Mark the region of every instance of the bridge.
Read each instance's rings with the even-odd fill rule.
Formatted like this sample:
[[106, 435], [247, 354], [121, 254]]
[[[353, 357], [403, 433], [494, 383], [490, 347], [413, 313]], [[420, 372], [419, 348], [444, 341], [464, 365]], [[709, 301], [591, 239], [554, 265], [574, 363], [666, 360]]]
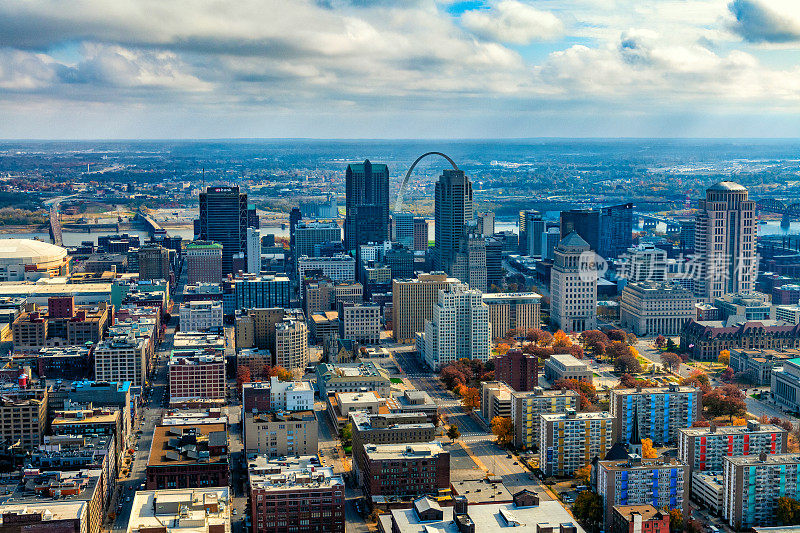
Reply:
[[787, 204], [780, 200], [772, 198], [756, 199], [756, 206], [759, 212], [767, 212], [781, 214], [785, 217], [792, 217], [790, 218], [800, 217], [800, 203]]
[[63, 246], [62, 229], [58, 211], [59, 202], [55, 202], [50, 206], [49, 221], [49, 228], [50, 236], [54, 244], [58, 246]]
[[149, 235], [152, 237], [160, 235], [165, 237], [168, 233], [151, 217], [143, 211], [139, 209], [136, 214], [135, 218], [143, 222], [148, 231]]

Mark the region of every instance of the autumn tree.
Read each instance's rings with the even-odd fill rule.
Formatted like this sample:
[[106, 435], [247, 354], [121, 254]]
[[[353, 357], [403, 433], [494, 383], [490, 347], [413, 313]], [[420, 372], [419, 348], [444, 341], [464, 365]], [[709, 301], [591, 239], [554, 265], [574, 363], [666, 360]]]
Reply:
[[605, 332], [609, 339], [612, 341], [624, 342], [627, 343], [627, 334], [624, 330], [618, 329], [610, 329]]
[[796, 525], [800, 524], [800, 502], [790, 497], [784, 497], [777, 499], [776, 518], [781, 525]]
[[584, 485], [588, 486], [590, 482], [591, 471], [592, 465], [588, 464], [578, 469], [574, 472], [573, 477], [577, 480], [578, 484]]
[[491, 421], [492, 432], [497, 438], [497, 443], [502, 446], [506, 446], [513, 442], [514, 434], [514, 427], [511, 418], [496, 416]]
[[646, 438], [641, 440], [642, 450], [642, 459], [654, 459], [658, 457], [658, 454], [655, 448], [654, 448], [652, 439]]
[[568, 347], [572, 345], [572, 341], [563, 330], [559, 330], [553, 335], [552, 344], [553, 348], [564, 347]]
[[461, 434], [457, 426], [453, 424], [449, 426], [446, 433], [447, 437], [451, 439], [451, 442], [454, 441], [459, 438]]
[[740, 389], [732, 384], [726, 384], [719, 387], [712, 389], [703, 395], [702, 403], [704, 408], [710, 417], [729, 416], [732, 422], [734, 417], [744, 417], [746, 410], [746, 405], [744, 395]]
[[642, 371], [641, 365], [637, 358], [629, 353], [621, 356], [615, 359], [613, 365], [616, 372], [638, 373]]
[[275, 366], [270, 369], [270, 376], [275, 376], [281, 381], [293, 381], [293, 376], [292, 372], [288, 370], [281, 366]]
[[504, 343], [500, 343], [495, 349], [496, 353], [499, 355], [504, 355], [511, 349], [511, 345]]
[[548, 332], [541, 329], [536, 328], [532, 328], [527, 330], [526, 335], [526, 340], [534, 343], [539, 346], [548, 346], [552, 343], [553, 335]]
[[597, 403], [597, 391], [594, 385], [590, 382], [571, 379], [559, 379], [554, 382], [553, 388], [561, 390], [573, 390], [579, 394], [581, 403], [580, 410], [584, 411], [590, 408], [593, 404]]
[[683, 531], [683, 517], [681, 509], [673, 509], [669, 511], [670, 519], [670, 531], [678, 533]]
[[593, 491], [582, 491], [576, 498], [573, 507], [574, 516], [579, 520], [591, 526], [591, 529], [595, 529], [595, 527], [602, 523], [604, 513], [602, 497]]
[[730, 365], [730, 351], [726, 349], [720, 351], [718, 358], [718, 362], [726, 366], [726, 367]]
[[658, 335], [655, 340], [655, 346], [660, 349], [664, 347], [666, 344], [666, 338], [662, 335]]
[[631, 348], [626, 344], [620, 341], [614, 341], [605, 346], [605, 354], [613, 361], [617, 360], [616, 359], [625, 355], [631, 355]]
[[242, 390], [242, 384], [251, 382], [251, 373], [249, 367], [241, 365], [237, 367], [237, 386], [238, 390]]
[[481, 405], [480, 393], [478, 389], [471, 387], [467, 387], [463, 394], [462, 400], [462, 404], [465, 409], [469, 412], [475, 409], [479, 409]]
[[680, 382], [681, 385], [692, 386], [696, 387], [700, 389], [705, 393], [710, 390], [710, 380], [707, 374], [700, 370], [695, 370], [687, 377], [681, 379]]
[[674, 372], [677, 371], [682, 363], [680, 356], [672, 352], [664, 352], [661, 356], [661, 360], [664, 365], [670, 370]]

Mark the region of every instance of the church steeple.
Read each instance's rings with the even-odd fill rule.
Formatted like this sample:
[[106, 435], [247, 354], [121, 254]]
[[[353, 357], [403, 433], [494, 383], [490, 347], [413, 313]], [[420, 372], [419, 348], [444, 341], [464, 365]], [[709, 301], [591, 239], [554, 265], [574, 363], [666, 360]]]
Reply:
[[635, 402], [632, 416], [633, 420], [633, 426], [631, 430], [631, 434], [629, 440], [629, 453], [637, 455], [641, 458], [642, 452], [642, 446], [640, 432], [638, 410], [638, 401], [636, 404]]

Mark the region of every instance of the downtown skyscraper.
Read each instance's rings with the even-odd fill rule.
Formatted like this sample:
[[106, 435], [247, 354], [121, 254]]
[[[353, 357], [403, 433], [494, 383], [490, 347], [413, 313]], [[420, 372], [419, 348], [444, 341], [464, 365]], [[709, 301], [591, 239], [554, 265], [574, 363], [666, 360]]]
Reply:
[[199, 226], [200, 230], [199, 239], [222, 244], [222, 275], [233, 273], [233, 256], [240, 253], [246, 256], [247, 252], [247, 238], [248, 214], [247, 193], [240, 193], [239, 186], [231, 187], [209, 187], [199, 195]]
[[368, 159], [362, 164], [349, 164], [346, 170], [346, 212], [344, 224], [345, 240], [345, 251], [355, 251], [359, 245], [374, 242], [383, 242], [389, 239], [389, 174], [388, 167], [384, 164], [373, 164]]

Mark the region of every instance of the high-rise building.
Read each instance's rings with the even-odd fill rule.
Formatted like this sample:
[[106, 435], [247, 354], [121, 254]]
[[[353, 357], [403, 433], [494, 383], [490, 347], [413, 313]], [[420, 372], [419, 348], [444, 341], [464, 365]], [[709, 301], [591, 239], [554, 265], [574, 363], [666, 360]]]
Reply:
[[184, 254], [186, 258], [188, 282], [189, 284], [204, 283], [220, 283], [222, 279], [222, 260], [223, 246], [218, 243], [199, 241], [193, 241], [185, 244], [184, 249]]
[[519, 349], [512, 349], [503, 354], [494, 357], [495, 378], [500, 381], [504, 382], [516, 391], [532, 391], [538, 384], [538, 357], [534, 355], [524, 353]]
[[138, 250], [138, 261], [139, 279], [143, 281], [150, 280], [157, 280], [162, 279], [168, 281], [170, 280], [170, 269], [169, 250], [158, 244], [145, 244]]
[[681, 253], [685, 254], [694, 252], [695, 248], [695, 220], [684, 220], [680, 222], [680, 247]]
[[618, 276], [629, 282], [649, 281], [658, 282], [665, 281], [667, 273], [667, 253], [664, 249], [656, 248], [652, 243], [645, 243], [627, 248], [624, 252], [621, 267], [618, 271]]
[[537, 386], [531, 391], [524, 392], [516, 391], [511, 393], [511, 416], [514, 429], [514, 446], [521, 449], [531, 449], [540, 445], [540, 414], [551, 413], [564, 413], [570, 410], [577, 410], [580, 406], [580, 397], [577, 392], [569, 390], [545, 390]]
[[502, 260], [503, 242], [499, 239], [492, 237], [485, 238], [486, 276], [487, 289], [494, 285], [498, 287], [502, 286], [505, 275], [505, 271], [502, 264]]
[[222, 270], [223, 274], [233, 273], [233, 256], [240, 253], [247, 254], [246, 232], [248, 225], [248, 213], [247, 194], [239, 192], [239, 186], [231, 187], [209, 187], [199, 195], [200, 229], [200, 240], [216, 242], [222, 244]]
[[597, 279], [593, 255], [590, 246], [577, 232], [573, 231], [564, 237], [556, 248], [554, 254], [554, 262], [551, 273], [551, 319], [558, 327], [566, 332], [591, 330], [597, 328]]
[[724, 181], [711, 186], [706, 192], [706, 198], [700, 201], [695, 223], [695, 253], [698, 260], [698, 270], [695, 274], [696, 295], [708, 303], [725, 294], [736, 293], [749, 293], [754, 290], [757, 267], [755, 202], [748, 199], [748, 192], [746, 188], [734, 182]]
[[543, 472], [547, 476], [571, 476], [577, 470], [591, 463], [594, 457], [604, 457], [613, 444], [613, 417], [607, 412], [594, 412], [578, 413], [574, 410], [569, 410], [565, 413], [548, 413], [540, 415], [540, 435], [539, 450]]
[[341, 281], [350, 282], [355, 281], [356, 259], [346, 254], [338, 254], [330, 257], [316, 257], [300, 256], [297, 260], [298, 279], [301, 281], [310, 275], [327, 277], [334, 281]]
[[488, 319], [488, 306], [482, 302], [480, 291], [468, 288], [465, 284], [456, 284], [447, 289], [439, 290], [438, 303], [434, 306], [432, 319], [425, 323], [425, 330], [423, 342], [418, 348], [428, 366], [437, 371], [442, 367], [460, 358], [488, 360], [491, 347], [491, 329]]
[[560, 219], [560, 234], [562, 239], [574, 231], [587, 243], [592, 251], [598, 251], [600, 239], [600, 211], [589, 209], [575, 209], [561, 212]]
[[224, 281], [223, 306], [223, 312], [226, 316], [233, 315], [236, 310], [255, 308], [290, 307], [291, 303], [290, 281], [288, 277], [279, 275], [267, 274], [260, 276], [245, 274], [244, 276]]
[[373, 164], [368, 159], [362, 164], [349, 164], [346, 170], [346, 212], [344, 225], [345, 233], [345, 250], [350, 251], [356, 249], [358, 245], [373, 242], [383, 242], [389, 238], [389, 174], [388, 167], [384, 164]]
[[620, 321], [622, 326], [631, 330], [634, 334], [643, 336], [650, 335], [679, 335], [684, 325], [696, 316], [695, 304], [696, 300], [693, 293], [677, 284], [665, 282], [637, 282], [627, 284], [622, 292], [620, 304]]
[[485, 212], [477, 214], [476, 219], [478, 231], [483, 237], [490, 237], [494, 234], [495, 222], [495, 214], [492, 212]]
[[294, 253], [296, 257], [306, 256], [315, 257], [315, 246], [325, 243], [336, 242], [341, 242], [341, 229], [336, 221], [301, 221], [295, 225]]
[[599, 245], [598, 253], [603, 257], [607, 259], [619, 257], [623, 253], [631, 246], [632, 242], [633, 218], [633, 203], [626, 203], [626, 204], [604, 207], [601, 210]]
[[148, 341], [140, 337], [135, 337], [132, 333], [125, 337], [107, 339], [98, 344], [94, 351], [95, 377], [96, 381], [130, 381], [132, 386], [137, 387], [144, 386], [147, 370], [147, 349]]
[[426, 321], [430, 320], [433, 315], [433, 309], [437, 302], [439, 290], [458, 283], [457, 279], [449, 277], [442, 272], [435, 272], [428, 274], [420, 274], [414, 279], [392, 279], [392, 318], [394, 339], [398, 342], [408, 342], [414, 339], [415, 333], [424, 331]]
[[484, 237], [477, 232], [473, 221], [464, 227], [464, 233], [459, 243], [459, 248], [451, 268], [451, 274], [458, 279], [466, 283], [472, 288], [483, 292], [487, 290], [486, 242]]
[[301, 369], [305, 368], [309, 364], [308, 331], [305, 321], [292, 317], [287, 317], [275, 326], [275, 362], [277, 366], [280, 366], [288, 370]]
[[535, 210], [527, 210], [519, 212], [519, 245], [521, 254], [538, 257], [542, 257], [543, 252], [542, 247], [541, 234], [546, 231], [546, 223], [539, 212]]
[[710, 427], [680, 428], [679, 433], [677, 457], [693, 471], [723, 472], [724, 457], [747, 456], [757, 456], [762, 453], [773, 454], [787, 453], [787, 430], [774, 425], [761, 424], [756, 421], [748, 421], [747, 426], [726, 426], [718, 427], [713, 422]]
[[414, 218], [413, 225], [413, 249], [416, 251], [426, 251], [429, 246], [428, 224], [424, 218]]
[[414, 242], [414, 214], [409, 212], [402, 212], [398, 213], [392, 213], [392, 225], [391, 240], [401, 244], [409, 249], [413, 248]]
[[247, 263], [247, 273], [259, 274], [261, 270], [261, 252], [262, 246], [261, 242], [262, 236], [260, 228], [248, 227], [246, 231]]
[[218, 353], [205, 353], [199, 350], [173, 350], [169, 360], [169, 400], [171, 404], [199, 402], [217, 403], [225, 400], [226, 396], [225, 363], [225, 356]]
[[459, 170], [444, 170], [435, 185], [435, 267], [452, 275], [457, 253], [461, 250], [460, 243], [464, 236], [464, 226], [473, 220], [473, 198], [472, 185], [465, 173]]
[[483, 294], [482, 298], [489, 308], [489, 319], [492, 326], [492, 335], [496, 338], [503, 338], [511, 330], [527, 331], [528, 329], [541, 327], [540, 316], [540, 309], [541, 295], [529, 291], [529, 293], [495, 293]]
[[541, 234], [542, 258], [548, 260], [552, 260], [554, 257], [554, 252], [560, 240], [560, 231], [558, 227], [547, 228], [547, 230]]
[[290, 216], [290, 249], [294, 251], [295, 239], [295, 230], [296, 226], [302, 219], [302, 211], [296, 207], [291, 209]]
[[380, 341], [381, 310], [379, 305], [363, 303], [341, 302], [338, 306], [339, 330], [339, 339], [354, 340], [360, 344], [378, 344]]
[[722, 515], [729, 525], [739, 531], [756, 526], [760, 527], [778, 525], [776, 514], [780, 497], [800, 499], [800, 453], [768, 454], [763, 452], [759, 455], [749, 455], [724, 458], [723, 475], [724, 481]]
[[693, 387], [671, 384], [667, 387], [660, 387], [629, 389], [616, 389], [611, 391], [610, 404], [610, 413], [616, 418], [615, 441], [629, 442], [637, 420], [641, 438], [649, 438], [655, 443], [667, 443], [677, 441], [679, 428], [691, 427], [700, 417], [701, 411], [701, 391]]

